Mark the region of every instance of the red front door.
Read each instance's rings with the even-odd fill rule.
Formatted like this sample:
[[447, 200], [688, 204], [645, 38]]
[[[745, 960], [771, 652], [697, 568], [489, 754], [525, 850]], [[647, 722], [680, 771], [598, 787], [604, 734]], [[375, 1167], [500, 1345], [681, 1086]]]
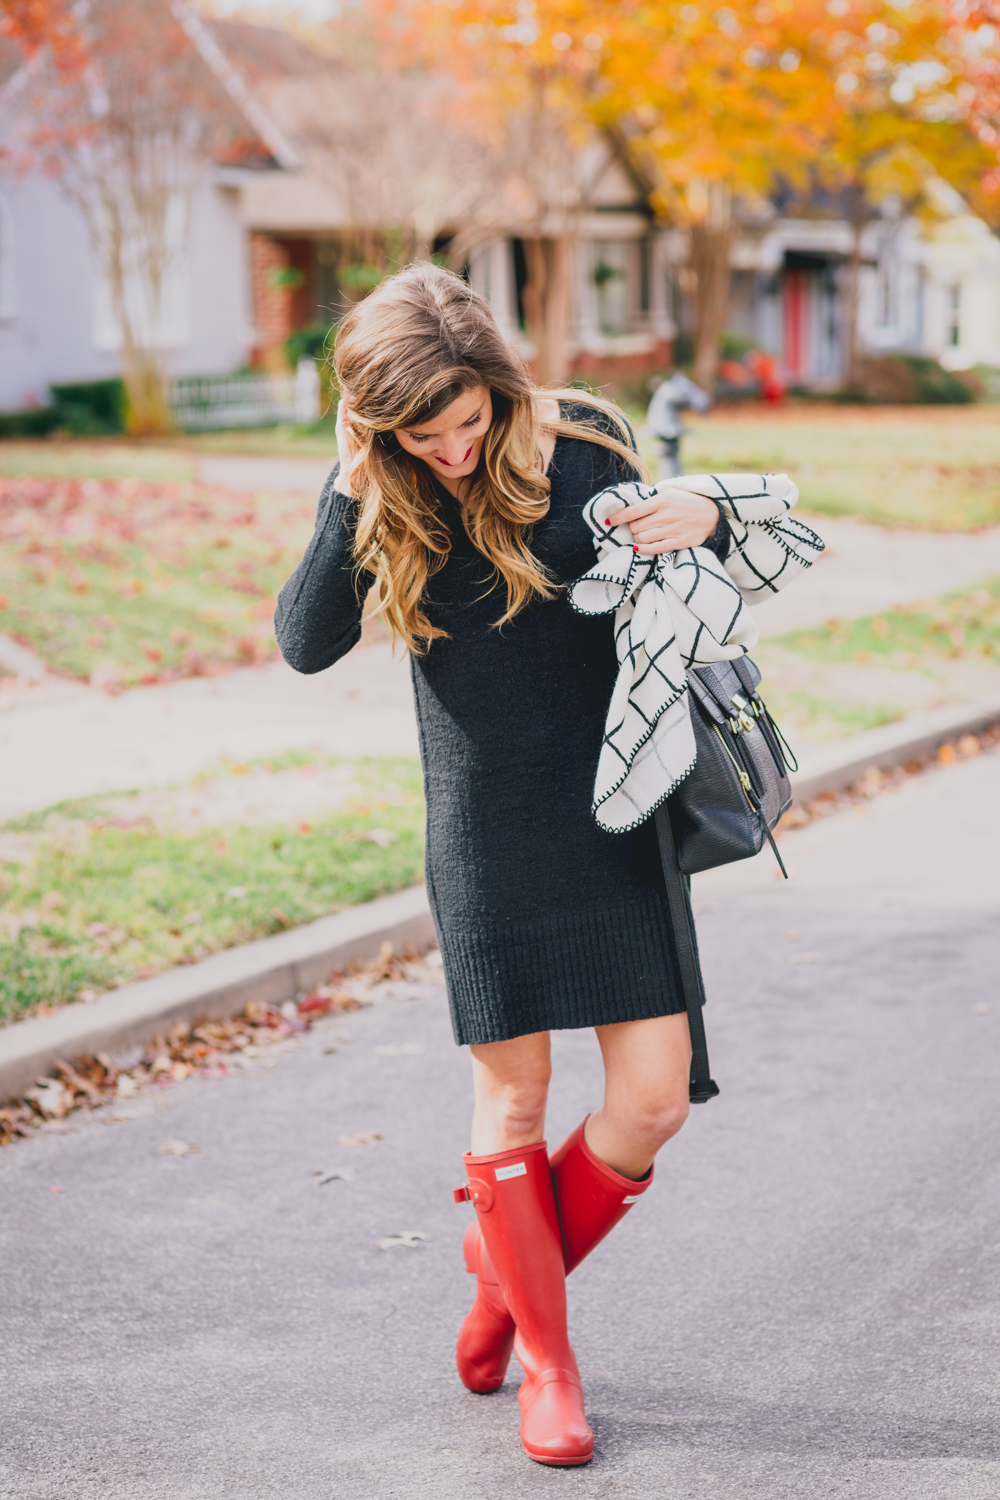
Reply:
[[801, 378], [808, 373], [808, 296], [809, 286], [808, 273], [802, 270], [786, 270], [783, 279], [783, 357], [786, 376], [791, 379]]

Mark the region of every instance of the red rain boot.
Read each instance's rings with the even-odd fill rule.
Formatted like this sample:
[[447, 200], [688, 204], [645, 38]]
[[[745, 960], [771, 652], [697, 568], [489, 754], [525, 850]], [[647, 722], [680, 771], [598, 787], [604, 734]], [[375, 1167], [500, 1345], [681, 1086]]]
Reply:
[[516, 1324], [514, 1349], [526, 1375], [519, 1392], [522, 1445], [530, 1458], [553, 1467], [586, 1464], [593, 1456], [593, 1436], [585, 1417], [582, 1391], [575, 1356], [568, 1339], [563, 1255], [558, 1215], [545, 1142], [484, 1157], [464, 1156], [469, 1180], [467, 1194], [475, 1206], [481, 1232], [507, 1306]]
[[588, 1115], [550, 1158], [556, 1195], [559, 1206], [567, 1276], [608, 1235], [653, 1182], [653, 1167], [641, 1181], [634, 1181], [619, 1174], [599, 1159], [587, 1144], [584, 1131]]
[[[585, 1140], [584, 1130], [587, 1116], [550, 1158], [560, 1215], [565, 1269], [568, 1275], [619, 1222], [653, 1182], [653, 1168], [639, 1183], [620, 1175], [594, 1155]], [[462, 1242], [467, 1271], [478, 1275], [477, 1298], [460, 1331], [455, 1356], [461, 1379], [470, 1390], [490, 1393], [503, 1383], [513, 1343], [514, 1326], [481, 1237], [478, 1218], [467, 1229]]]
[[461, 1328], [456, 1347], [456, 1360], [460, 1377], [467, 1388], [478, 1393], [489, 1393], [502, 1386], [514, 1343], [515, 1325], [506, 1304], [476, 1219], [468, 1225], [463, 1238], [463, 1249], [467, 1271], [478, 1278], [476, 1299]]

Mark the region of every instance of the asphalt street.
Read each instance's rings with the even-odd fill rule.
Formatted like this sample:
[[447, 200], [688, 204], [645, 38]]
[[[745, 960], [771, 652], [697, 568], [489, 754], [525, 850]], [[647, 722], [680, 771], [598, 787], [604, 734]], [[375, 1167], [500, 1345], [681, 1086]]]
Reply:
[[[598, 1447], [587, 1469], [545, 1470], [524, 1458], [517, 1441], [516, 1378], [488, 1398], [464, 1392], [452, 1368], [452, 1340], [472, 1295], [459, 1255], [469, 1208], [452, 1204], [471, 1108], [467, 1058], [453, 1045], [441, 991], [404, 988], [311, 1034], [268, 1066], [221, 1080], [198, 1079], [97, 1112], [0, 1154], [0, 1288], [3, 1348], [0, 1496], [21, 1500], [505, 1500], [548, 1495], [793, 1500], [836, 1494], [880, 1500], [994, 1500], [1000, 1490], [1000, 990], [998, 979], [1000, 756], [986, 756], [918, 778], [896, 793], [784, 837], [791, 882], [775, 881], [769, 855], [696, 881], [713, 1069], [722, 1091], [661, 1154], [655, 1187], [570, 1281], [571, 1322]], [[549, 1136], [556, 1143], [600, 1097], [600, 1066], [591, 1033], [558, 1034]], [[411, 1230], [429, 1236], [412, 1247], [378, 1248], [378, 1240]], [[201, 1148], [180, 1158], [160, 1154], [171, 1139]], [[363, 1131], [385, 1137], [364, 1146], [340, 1141]]]

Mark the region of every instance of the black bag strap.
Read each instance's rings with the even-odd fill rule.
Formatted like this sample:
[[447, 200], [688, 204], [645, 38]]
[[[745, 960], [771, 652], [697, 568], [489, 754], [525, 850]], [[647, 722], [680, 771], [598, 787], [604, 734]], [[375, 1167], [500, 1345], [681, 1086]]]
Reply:
[[719, 1094], [719, 1088], [711, 1077], [702, 1010], [704, 995], [694, 936], [694, 923], [690, 900], [689, 881], [680, 871], [667, 803], [663, 802], [653, 814], [659, 847], [668, 903], [672, 921], [683, 993], [687, 1011], [692, 1052], [690, 1099], [692, 1103], [705, 1102]]

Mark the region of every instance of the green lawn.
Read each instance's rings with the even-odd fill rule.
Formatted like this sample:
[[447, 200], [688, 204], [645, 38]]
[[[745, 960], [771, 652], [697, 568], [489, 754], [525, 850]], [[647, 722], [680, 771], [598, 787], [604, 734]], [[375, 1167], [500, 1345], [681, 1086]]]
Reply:
[[195, 434], [179, 433], [167, 438], [144, 440], [131, 438], [0, 440], [0, 475], [35, 475], [40, 477], [141, 478], [151, 481], [183, 483], [194, 480], [197, 456], [204, 455], [329, 458], [331, 465], [336, 459], [335, 429], [331, 421], [303, 426], [273, 426]]
[[879, 524], [935, 530], [965, 530], [1000, 522], [1000, 412], [996, 407], [883, 409], [811, 407], [802, 403], [777, 412], [758, 406], [690, 418], [691, 430], [683, 443], [683, 465], [688, 472], [735, 470], [788, 472], [800, 487], [802, 511], [842, 516], [861, 516]]
[[772, 712], [795, 742], [833, 740], [903, 718], [906, 714], [947, 702], [977, 697], [1000, 687], [1000, 578], [932, 600], [848, 622], [831, 621], [825, 625], [762, 641], [752, 654], [764, 674], [762, 691]]
[[993, 578], [977, 586], [949, 593], [936, 601], [903, 606], [855, 621], [831, 622], [822, 627], [791, 633], [776, 642], [817, 662], [865, 664], [881, 658], [893, 666], [910, 669], [925, 666], [929, 657], [978, 658], [1000, 663], [1000, 578]]
[[[215, 951], [278, 931], [415, 883], [422, 875], [424, 814], [419, 764], [410, 758], [337, 762], [326, 757], [290, 754], [276, 759], [220, 768], [173, 792], [117, 794], [67, 803], [12, 821], [0, 830], [0, 1022], [193, 961]], [[280, 822], [259, 807], [270, 798], [269, 807], [299, 809]], [[341, 806], [329, 806], [331, 783], [334, 797], [342, 793]], [[311, 799], [317, 810], [302, 816]]]
[[138, 478], [0, 477], [0, 628], [37, 652], [55, 671], [114, 687], [197, 675], [266, 659], [275, 652], [272, 624], [276, 593], [300, 558], [313, 526], [314, 501], [288, 496], [243, 496], [220, 488]]
[[142, 441], [112, 438], [101, 440], [0, 440], [0, 476], [65, 477], [107, 479], [137, 478], [151, 482], [170, 483], [190, 483], [195, 477], [195, 460], [186, 447], [176, 447], [170, 442], [147, 443]]

